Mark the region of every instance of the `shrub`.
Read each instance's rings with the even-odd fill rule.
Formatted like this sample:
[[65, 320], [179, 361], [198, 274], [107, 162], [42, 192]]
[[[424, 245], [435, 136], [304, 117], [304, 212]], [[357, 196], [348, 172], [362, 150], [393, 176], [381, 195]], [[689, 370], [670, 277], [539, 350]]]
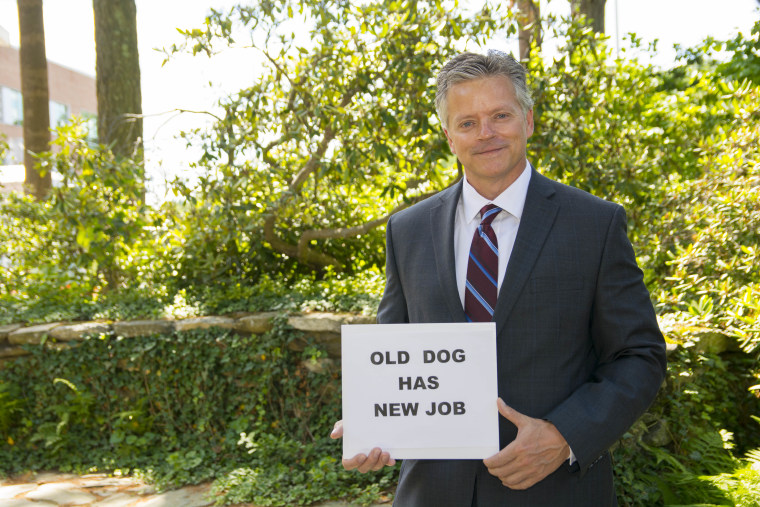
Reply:
[[40, 320], [83, 319], [108, 316], [110, 307], [133, 306], [135, 313], [154, 314], [168, 295], [160, 287], [166, 276], [166, 251], [172, 247], [171, 234], [167, 227], [167, 216], [143, 204], [142, 168], [129, 159], [118, 159], [102, 146], [91, 146], [82, 123], [75, 123], [57, 129], [52, 151], [41, 155], [38, 160], [42, 171], [56, 170], [62, 177], [60, 185], [54, 188], [47, 200], [39, 202], [27, 197], [9, 193], [0, 200], [0, 260], [0, 307], [5, 310], [0, 316], [0, 322]]
[[292, 350], [292, 341], [300, 335], [278, 321], [274, 330], [263, 336], [242, 336], [220, 329], [127, 339], [106, 335], [92, 337], [76, 346], [59, 350], [43, 346], [30, 347], [32, 355], [16, 359], [0, 370], [0, 473], [11, 474], [29, 470], [54, 469], [65, 471], [130, 470], [165, 488], [219, 478], [215, 488], [223, 501], [255, 501], [270, 505], [288, 505], [353, 496], [375, 499], [392, 483], [394, 470], [370, 478], [344, 472], [336, 462], [341, 446], [328, 435], [340, 413], [339, 368], [313, 343], [301, 352]]

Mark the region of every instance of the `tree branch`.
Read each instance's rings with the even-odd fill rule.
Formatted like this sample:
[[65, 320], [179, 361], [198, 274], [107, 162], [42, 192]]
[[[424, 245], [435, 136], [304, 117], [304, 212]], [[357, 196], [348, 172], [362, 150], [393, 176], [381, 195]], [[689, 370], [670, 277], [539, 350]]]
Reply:
[[387, 222], [390, 216], [400, 211], [437, 193], [437, 191], [434, 191], [416, 196], [408, 201], [401, 204], [383, 216], [360, 225], [352, 227], [342, 228], [336, 228], [304, 231], [299, 240], [297, 250], [297, 258], [303, 262], [321, 267], [329, 265], [333, 266], [339, 271], [343, 271], [345, 267], [340, 264], [335, 258], [319, 252], [311, 248], [309, 244], [312, 240], [325, 239], [345, 238], [352, 237], [364, 234], [377, 227]]
[[[287, 191], [281, 194], [277, 201], [272, 206], [264, 221], [264, 236], [274, 250], [316, 267], [334, 266], [337, 270], [343, 270], [343, 267], [338, 260], [333, 257], [311, 249], [308, 245], [310, 239], [304, 240], [304, 235], [300, 238], [297, 246], [287, 243], [278, 237], [275, 228], [278, 213], [284, 204], [300, 192], [308, 177], [317, 170], [330, 144], [337, 134], [336, 130], [329, 124], [325, 129], [321, 141], [306, 163], [291, 181]], [[356, 93], [360, 91], [360, 86], [356, 83], [346, 91], [339, 103], [339, 108], [344, 108], [350, 103]], [[373, 228], [387, 220], [387, 216], [377, 221]], [[278, 69], [279, 65], [266, 55]], [[286, 75], [293, 86], [295, 83]], [[350, 235], [362, 234], [360, 231]]]
[[416, 196], [408, 201], [401, 204], [383, 216], [360, 225], [346, 228], [338, 228], [314, 230], [309, 230], [305, 231], [299, 241], [299, 251], [304, 243], [308, 246], [310, 240], [321, 239], [346, 238], [364, 234], [376, 227], [386, 223], [390, 216], [437, 193], [439, 191], [433, 191]]

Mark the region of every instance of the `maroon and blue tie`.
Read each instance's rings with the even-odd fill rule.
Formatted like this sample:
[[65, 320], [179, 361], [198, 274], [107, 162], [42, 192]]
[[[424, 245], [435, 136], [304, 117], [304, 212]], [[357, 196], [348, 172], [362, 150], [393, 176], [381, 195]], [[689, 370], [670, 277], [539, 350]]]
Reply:
[[481, 209], [481, 222], [474, 234], [470, 251], [467, 271], [464, 309], [468, 322], [487, 322], [492, 321], [497, 299], [498, 287], [498, 242], [491, 223], [502, 209], [492, 204], [488, 204]]

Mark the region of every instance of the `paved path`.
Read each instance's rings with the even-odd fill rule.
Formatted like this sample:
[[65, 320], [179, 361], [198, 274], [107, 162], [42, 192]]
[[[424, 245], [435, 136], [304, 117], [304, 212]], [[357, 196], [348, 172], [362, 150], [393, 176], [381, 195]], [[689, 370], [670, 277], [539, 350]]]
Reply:
[[111, 477], [104, 474], [95, 474], [82, 476], [62, 474], [41, 474], [36, 476], [22, 477], [0, 481], [0, 507], [192, 507], [204, 507], [213, 505], [213, 499], [208, 497], [208, 486], [193, 486], [158, 494], [153, 487], [131, 477]]
[[[190, 486], [169, 492], [159, 493], [151, 486], [133, 477], [114, 477], [103, 474], [94, 474], [81, 476], [66, 474], [55, 474], [51, 473], [18, 477], [12, 479], [0, 480], [0, 507], [203, 507], [212, 506], [214, 499], [209, 496], [209, 485]], [[353, 507], [343, 502], [329, 502], [319, 507]], [[237, 507], [256, 507], [252, 504], [241, 504]]]

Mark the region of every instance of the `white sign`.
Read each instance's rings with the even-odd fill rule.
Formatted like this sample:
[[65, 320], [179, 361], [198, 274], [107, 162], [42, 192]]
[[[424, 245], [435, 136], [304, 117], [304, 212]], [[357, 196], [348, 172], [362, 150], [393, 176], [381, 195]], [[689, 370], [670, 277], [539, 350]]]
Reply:
[[343, 456], [348, 459], [360, 453], [366, 454], [378, 446], [396, 459], [483, 459], [498, 452], [498, 425], [495, 323], [475, 323], [356, 325], [342, 325], [342, 368]]

